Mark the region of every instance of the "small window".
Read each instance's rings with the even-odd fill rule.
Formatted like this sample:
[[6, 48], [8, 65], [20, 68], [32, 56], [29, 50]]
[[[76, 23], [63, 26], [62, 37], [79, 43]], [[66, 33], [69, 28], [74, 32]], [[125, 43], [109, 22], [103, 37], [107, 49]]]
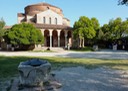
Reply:
[[55, 23], [57, 26], [57, 18], [55, 18]]
[[51, 24], [51, 16], [49, 19], [49, 24]]
[[46, 22], [46, 18], [44, 16], [43, 18], [43, 24], [47, 23]]

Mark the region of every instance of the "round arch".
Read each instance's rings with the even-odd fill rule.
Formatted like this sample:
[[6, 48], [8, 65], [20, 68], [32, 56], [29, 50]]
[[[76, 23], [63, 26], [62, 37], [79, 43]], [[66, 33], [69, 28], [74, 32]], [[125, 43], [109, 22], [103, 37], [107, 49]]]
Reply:
[[63, 47], [65, 46], [65, 31], [63, 30], [61, 30], [60, 35], [60, 46]]
[[50, 46], [50, 34], [49, 30], [44, 30], [44, 46], [50, 47], [48, 46]]
[[58, 47], [58, 34], [57, 30], [53, 30], [52, 33], [52, 38], [53, 36], [52, 40], [53, 38], [53, 43], [52, 41], [53, 45], [52, 43], [53, 47]]
[[72, 34], [72, 32], [70, 31], [67, 32], [67, 37], [68, 39], [71, 38]]

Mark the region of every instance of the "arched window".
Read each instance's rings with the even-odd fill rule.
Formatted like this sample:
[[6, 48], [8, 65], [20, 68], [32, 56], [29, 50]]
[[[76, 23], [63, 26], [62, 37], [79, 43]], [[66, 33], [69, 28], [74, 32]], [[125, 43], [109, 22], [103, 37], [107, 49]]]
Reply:
[[57, 26], [57, 18], [55, 18], [55, 23]]
[[44, 16], [43, 18], [43, 24], [47, 23], [46, 22], [46, 18]]
[[53, 23], [51, 21], [51, 16], [49, 19], [49, 24]]

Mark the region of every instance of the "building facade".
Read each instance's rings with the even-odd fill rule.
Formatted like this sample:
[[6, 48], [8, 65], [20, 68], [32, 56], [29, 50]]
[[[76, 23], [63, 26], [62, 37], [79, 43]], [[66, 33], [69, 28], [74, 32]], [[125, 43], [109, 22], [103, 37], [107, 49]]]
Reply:
[[64, 17], [63, 12], [61, 9], [55, 6], [51, 5], [47, 3], [39, 3], [37, 4], [29, 5], [24, 8], [25, 12], [26, 13], [18, 13], [18, 23], [26, 22], [34, 24], [35, 27], [39, 28], [44, 36], [44, 46], [47, 47], [67, 47], [69, 45], [71, 48], [72, 44], [72, 28], [70, 26], [70, 20]]

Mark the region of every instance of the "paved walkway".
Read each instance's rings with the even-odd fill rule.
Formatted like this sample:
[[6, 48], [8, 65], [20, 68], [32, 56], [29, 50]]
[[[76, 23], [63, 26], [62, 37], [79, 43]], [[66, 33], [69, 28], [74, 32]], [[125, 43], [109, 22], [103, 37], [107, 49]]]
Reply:
[[83, 52], [69, 51], [55, 52], [4, 52], [0, 51], [0, 55], [3, 56], [30, 56], [35, 57], [33, 56], [40, 57], [64, 57], [79, 58], [96, 58], [100, 59], [98, 58], [103, 59], [128, 59], [128, 52], [126, 51], [119, 51], [105, 50], [101, 50], [103, 51], [89, 52]]

